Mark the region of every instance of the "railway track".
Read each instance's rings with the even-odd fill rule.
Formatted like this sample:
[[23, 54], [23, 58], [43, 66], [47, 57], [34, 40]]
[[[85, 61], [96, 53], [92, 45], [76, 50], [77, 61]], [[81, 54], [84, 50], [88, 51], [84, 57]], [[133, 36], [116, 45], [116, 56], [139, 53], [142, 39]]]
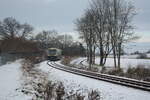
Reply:
[[133, 79], [121, 77], [116, 76], [112, 75], [98, 73], [84, 70], [71, 67], [68, 67], [63, 65], [57, 64], [58, 63], [48, 61], [47, 64], [52, 67], [60, 70], [75, 74], [87, 77], [94, 79], [100, 80], [113, 83], [125, 86], [134, 88], [143, 90], [148, 91], [150, 92], [150, 82], [141, 81]]

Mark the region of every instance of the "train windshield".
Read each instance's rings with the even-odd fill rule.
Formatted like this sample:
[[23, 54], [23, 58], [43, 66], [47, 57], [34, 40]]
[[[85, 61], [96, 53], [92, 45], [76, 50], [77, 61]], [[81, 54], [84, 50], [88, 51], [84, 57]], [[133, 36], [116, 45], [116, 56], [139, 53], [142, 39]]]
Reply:
[[51, 55], [55, 55], [56, 54], [56, 50], [49, 50], [49, 54]]

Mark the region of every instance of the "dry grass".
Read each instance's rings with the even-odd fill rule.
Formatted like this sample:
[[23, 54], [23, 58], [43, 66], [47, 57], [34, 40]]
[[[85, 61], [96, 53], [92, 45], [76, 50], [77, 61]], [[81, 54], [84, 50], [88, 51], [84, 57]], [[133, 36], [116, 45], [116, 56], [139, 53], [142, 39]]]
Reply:
[[124, 76], [124, 74], [123, 69], [119, 68], [120, 69], [116, 68], [118, 69], [114, 69], [107, 72], [108, 74], [113, 75], [120, 76]]
[[140, 53], [137, 58], [138, 59], [148, 59], [147, 54], [145, 53]]
[[31, 70], [34, 66], [34, 64], [31, 60], [27, 59], [26, 59], [22, 61], [22, 68], [23, 72], [27, 73], [27, 72], [31, 71]]
[[119, 76], [128, 77], [126, 78], [131, 78], [139, 80], [149, 81], [150, 83], [150, 67], [148, 68], [144, 67], [146, 66], [144, 65], [139, 64], [139, 65], [132, 67], [131, 68], [131, 64], [125, 73], [123, 70], [124, 69], [114, 69], [107, 72], [107, 74]]
[[22, 92], [27, 95], [28, 95], [32, 96], [32, 100], [43, 100], [44, 98], [44, 93], [47, 82], [48, 84], [47, 74], [37, 69], [36, 68], [34, 64], [31, 60], [24, 60], [22, 63], [22, 73], [23, 71], [22, 77], [23, 81], [21, 91]]
[[62, 61], [62, 64], [67, 65], [69, 65], [73, 58], [68, 56], [65, 56]]
[[[80, 91], [69, 92], [69, 94], [62, 83], [53, 83], [49, 82], [46, 87], [45, 95], [45, 99], [43, 100], [85, 100], [85, 98], [86, 96], [81, 93], [78, 92]], [[100, 100], [100, 92], [96, 91], [97, 90], [93, 90], [89, 92], [88, 92], [87, 96], [88, 96], [86, 100]], [[71, 91], [73, 91], [72, 89]]]
[[139, 65], [135, 68], [130, 68], [130, 66], [125, 74], [126, 77], [131, 78], [138, 79], [139, 80], [150, 81], [150, 68], [145, 68], [145, 65]]
[[88, 100], [100, 100], [100, 93], [99, 92], [95, 90], [96, 91], [91, 90], [93, 91], [89, 92], [88, 96]]
[[42, 57], [34, 56], [29, 56], [31, 57], [26, 57], [25, 60], [28, 60], [34, 64], [36, 64], [42, 62], [44, 59], [45, 61], [45, 58], [41, 56]]
[[[32, 60], [27, 59], [29, 60], [24, 60], [22, 63], [22, 68], [23, 74], [22, 79], [23, 77], [24, 83], [22, 84], [22, 88], [19, 90], [22, 92], [27, 95], [28, 95], [32, 96], [32, 100], [85, 100], [85, 97], [87, 96], [88, 99], [86, 100], [101, 100], [96, 98], [100, 97], [99, 96], [99, 92], [95, 91], [91, 91], [91, 92], [86, 91], [86, 93], [87, 95], [83, 95], [80, 91], [76, 90], [69, 90], [65, 89], [64, 84], [60, 82], [61, 83], [53, 83], [53, 82], [48, 80], [48, 75], [40, 70], [37, 69], [35, 65], [32, 61]], [[71, 93], [69, 91], [75, 91]]]

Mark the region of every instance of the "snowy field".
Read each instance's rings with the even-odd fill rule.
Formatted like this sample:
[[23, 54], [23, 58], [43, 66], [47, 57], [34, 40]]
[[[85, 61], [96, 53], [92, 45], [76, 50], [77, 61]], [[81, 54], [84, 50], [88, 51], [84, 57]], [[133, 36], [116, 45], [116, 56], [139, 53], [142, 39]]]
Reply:
[[[132, 68], [133, 67], [137, 67], [137, 65], [143, 65], [147, 68], [150, 68], [150, 59], [136, 59], [133, 57], [137, 57], [135, 55], [134, 56], [126, 57], [128, 56], [123, 56], [121, 59], [121, 68], [125, 69], [125, 70], [130, 67]], [[84, 60], [82, 64], [88, 66], [88, 62], [87, 64], [86, 60], [83, 59], [87, 59], [83, 57], [82, 58], [78, 58], [72, 61], [71, 60], [71, 64], [76, 64], [77, 65], [83, 60]], [[105, 66], [108, 67], [113, 67], [114, 65], [113, 58], [107, 58], [107, 60]], [[96, 57], [95, 62], [96, 64], [100, 64], [99, 63], [100, 58], [98, 57]]]
[[[138, 65], [145, 65], [145, 67], [150, 68], [150, 60], [148, 59], [134, 59], [122, 58], [121, 61], [121, 67], [125, 69], [129, 67], [136, 67]], [[114, 67], [112, 66], [114, 65], [113, 58], [108, 58], [106, 62], [106, 66], [110, 67]], [[99, 58], [96, 58], [95, 62], [96, 60], [96, 64], [99, 64]]]
[[[89, 91], [93, 89], [95, 90], [95, 89], [100, 91], [102, 100], [149, 100], [150, 96], [150, 92], [148, 92], [136, 89], [130, 88], [127, 87], [114, 84], [102, 81], [100, 81], [93, 79], [77, 75], [62, 71], [52, 68], [49, 66], [48, 66], [46, 61], [40, 64], [39, 69], [47, 73], [49, 73], [49, 79], [54, 81], [55, 80], [56, 82], [59, 81], [63, 82], [65, 86], [68, 90], [75, 89], [73, 90], [78, 90], [82, 89], [82, 91], [86, 91], [89, 90]], [[57, 63], [59, 63], [58, 61]]]
[[26, 96], [22, 93], [19, 91], [19, 89], [21, 86], [22, 81], [21, 80], [21, 69], [20, 71], [21, 64], [21, 60], [18, 60], [12, 63], [7, 64], [2, 66], [0, 66], [0, 100], [30, 100], [31, 98], [27, 96]]

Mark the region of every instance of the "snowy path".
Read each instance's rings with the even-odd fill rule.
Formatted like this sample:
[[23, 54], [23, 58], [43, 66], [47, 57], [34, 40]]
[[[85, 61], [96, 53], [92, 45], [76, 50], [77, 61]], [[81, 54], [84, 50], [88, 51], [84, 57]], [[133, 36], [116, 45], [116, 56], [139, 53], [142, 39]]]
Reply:
[[49, 76], [50, 80], [60, 81], [64, 83], [65, 87], [68, 89], [74, 89], [76, 90], [82, 88], [83, 90], [87, 90], [96, 89], [100, 91], [101, 93], [102, 100], [149, 100], [150, 96], [150, 92], [143, 91], [131, 88], [110, 83], [102, 81], [100, 81], [85, 77], [77, 75], [76, 75], [62, 71], [52, 68], [51, 67], [47, 65], [46, 61], [42, 63], [41, 63], [39, 68], [45, 72], [49, 73]]

